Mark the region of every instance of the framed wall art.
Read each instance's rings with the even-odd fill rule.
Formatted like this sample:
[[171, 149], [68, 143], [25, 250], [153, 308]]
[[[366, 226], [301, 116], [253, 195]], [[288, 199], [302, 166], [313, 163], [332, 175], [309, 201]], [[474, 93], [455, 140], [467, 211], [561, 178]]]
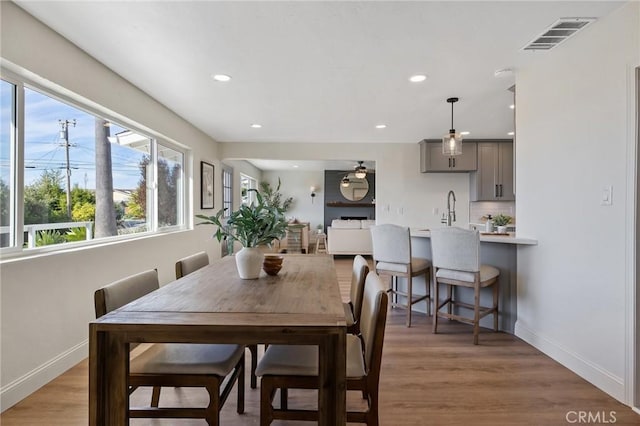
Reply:
[[201, 161], [201, 209], [214, 209], [214, 165]]

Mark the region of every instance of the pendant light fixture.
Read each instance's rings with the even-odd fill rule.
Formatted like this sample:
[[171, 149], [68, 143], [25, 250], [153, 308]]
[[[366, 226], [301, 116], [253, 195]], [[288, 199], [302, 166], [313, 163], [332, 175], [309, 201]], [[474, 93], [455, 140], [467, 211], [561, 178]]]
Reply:
[[459, 100], [456, 96], [448, 99], [446, 101], [451, 104], [451, 127], [448, 134], [443, 136], [442, 153], [446, 156], [453, 156], [462, 154], [462, 137], [460, 133], [456, 133], [453, 123], [453, 104]]
[[358, 161], [359, 165], [355, 167], [355, 177], [359, 179], [363, 179], [366, 177], [367, 171], [366, 167], [363, 165], [363, 161]]
[[350, 183], [350, 181], [347, 174], [341, 180], [341, 186], [347, 188], [345, 187], [349, 187]]

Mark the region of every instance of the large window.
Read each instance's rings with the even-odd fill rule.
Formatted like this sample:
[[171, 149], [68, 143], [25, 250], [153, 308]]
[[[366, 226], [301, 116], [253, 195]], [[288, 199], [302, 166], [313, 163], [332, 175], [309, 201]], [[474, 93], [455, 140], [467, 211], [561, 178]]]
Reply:
[[257, 189], [257, 183], [256, 179], [244, 174], [240, 174], [240, 183], [242, 200], [242, 204], [249, 205], [256, 201], [255, 191], [249, 191], [249, 189]]
[[15, 137], [15, 104], [16, 86], [2, 79], [0, 89], [0, 247], [9, 247], [15, 245], [15, 231], [14, 227], [15, 217], [15, 211], [13, 201], [14, 191], [11, 189], [15, 186], [14, 177]]
[[[57, 99], [52, 95], [40, 90], [2, 80], [0, 172], [1, 222], [0, 242], [4, 248], [24, 249], [167, 229], [184, 225], [184, 153], [170, 143], [119, 124], [106, 118]], [[16, 111], [24, 111], [23, 125], [16, 117]], [[11, 220], [15, 217], [23, 217], [21, 221]], [[16, 139], [16, 134], [24, 136]], [[16, 182], [22, 182], [19, 188]]]

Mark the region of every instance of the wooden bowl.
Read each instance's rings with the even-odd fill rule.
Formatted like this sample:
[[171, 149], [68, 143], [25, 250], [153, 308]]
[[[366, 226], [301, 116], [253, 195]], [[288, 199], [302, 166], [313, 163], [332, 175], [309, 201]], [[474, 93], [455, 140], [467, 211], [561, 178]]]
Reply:
[[282, 268], [283, 256], [273, 255], [266, 255], [264, 259], [263, 266], [263, 270], [269, 275], [277, 275]]

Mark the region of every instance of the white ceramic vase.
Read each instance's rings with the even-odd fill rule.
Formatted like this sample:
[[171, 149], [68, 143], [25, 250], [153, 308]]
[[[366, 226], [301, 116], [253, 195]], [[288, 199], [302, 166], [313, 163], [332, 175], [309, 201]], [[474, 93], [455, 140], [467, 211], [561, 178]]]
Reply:
[[507, 232], [507, 226], [497, 226], [497, 233], [502, 234], [508, 233]]
[[264, 254], [260, 248], [254, 247], [244, 247], [236, 253], [236, 263], [239, 275], [241, 279], [256, 279], [259, 277], [262, 267], [264, 259]]

